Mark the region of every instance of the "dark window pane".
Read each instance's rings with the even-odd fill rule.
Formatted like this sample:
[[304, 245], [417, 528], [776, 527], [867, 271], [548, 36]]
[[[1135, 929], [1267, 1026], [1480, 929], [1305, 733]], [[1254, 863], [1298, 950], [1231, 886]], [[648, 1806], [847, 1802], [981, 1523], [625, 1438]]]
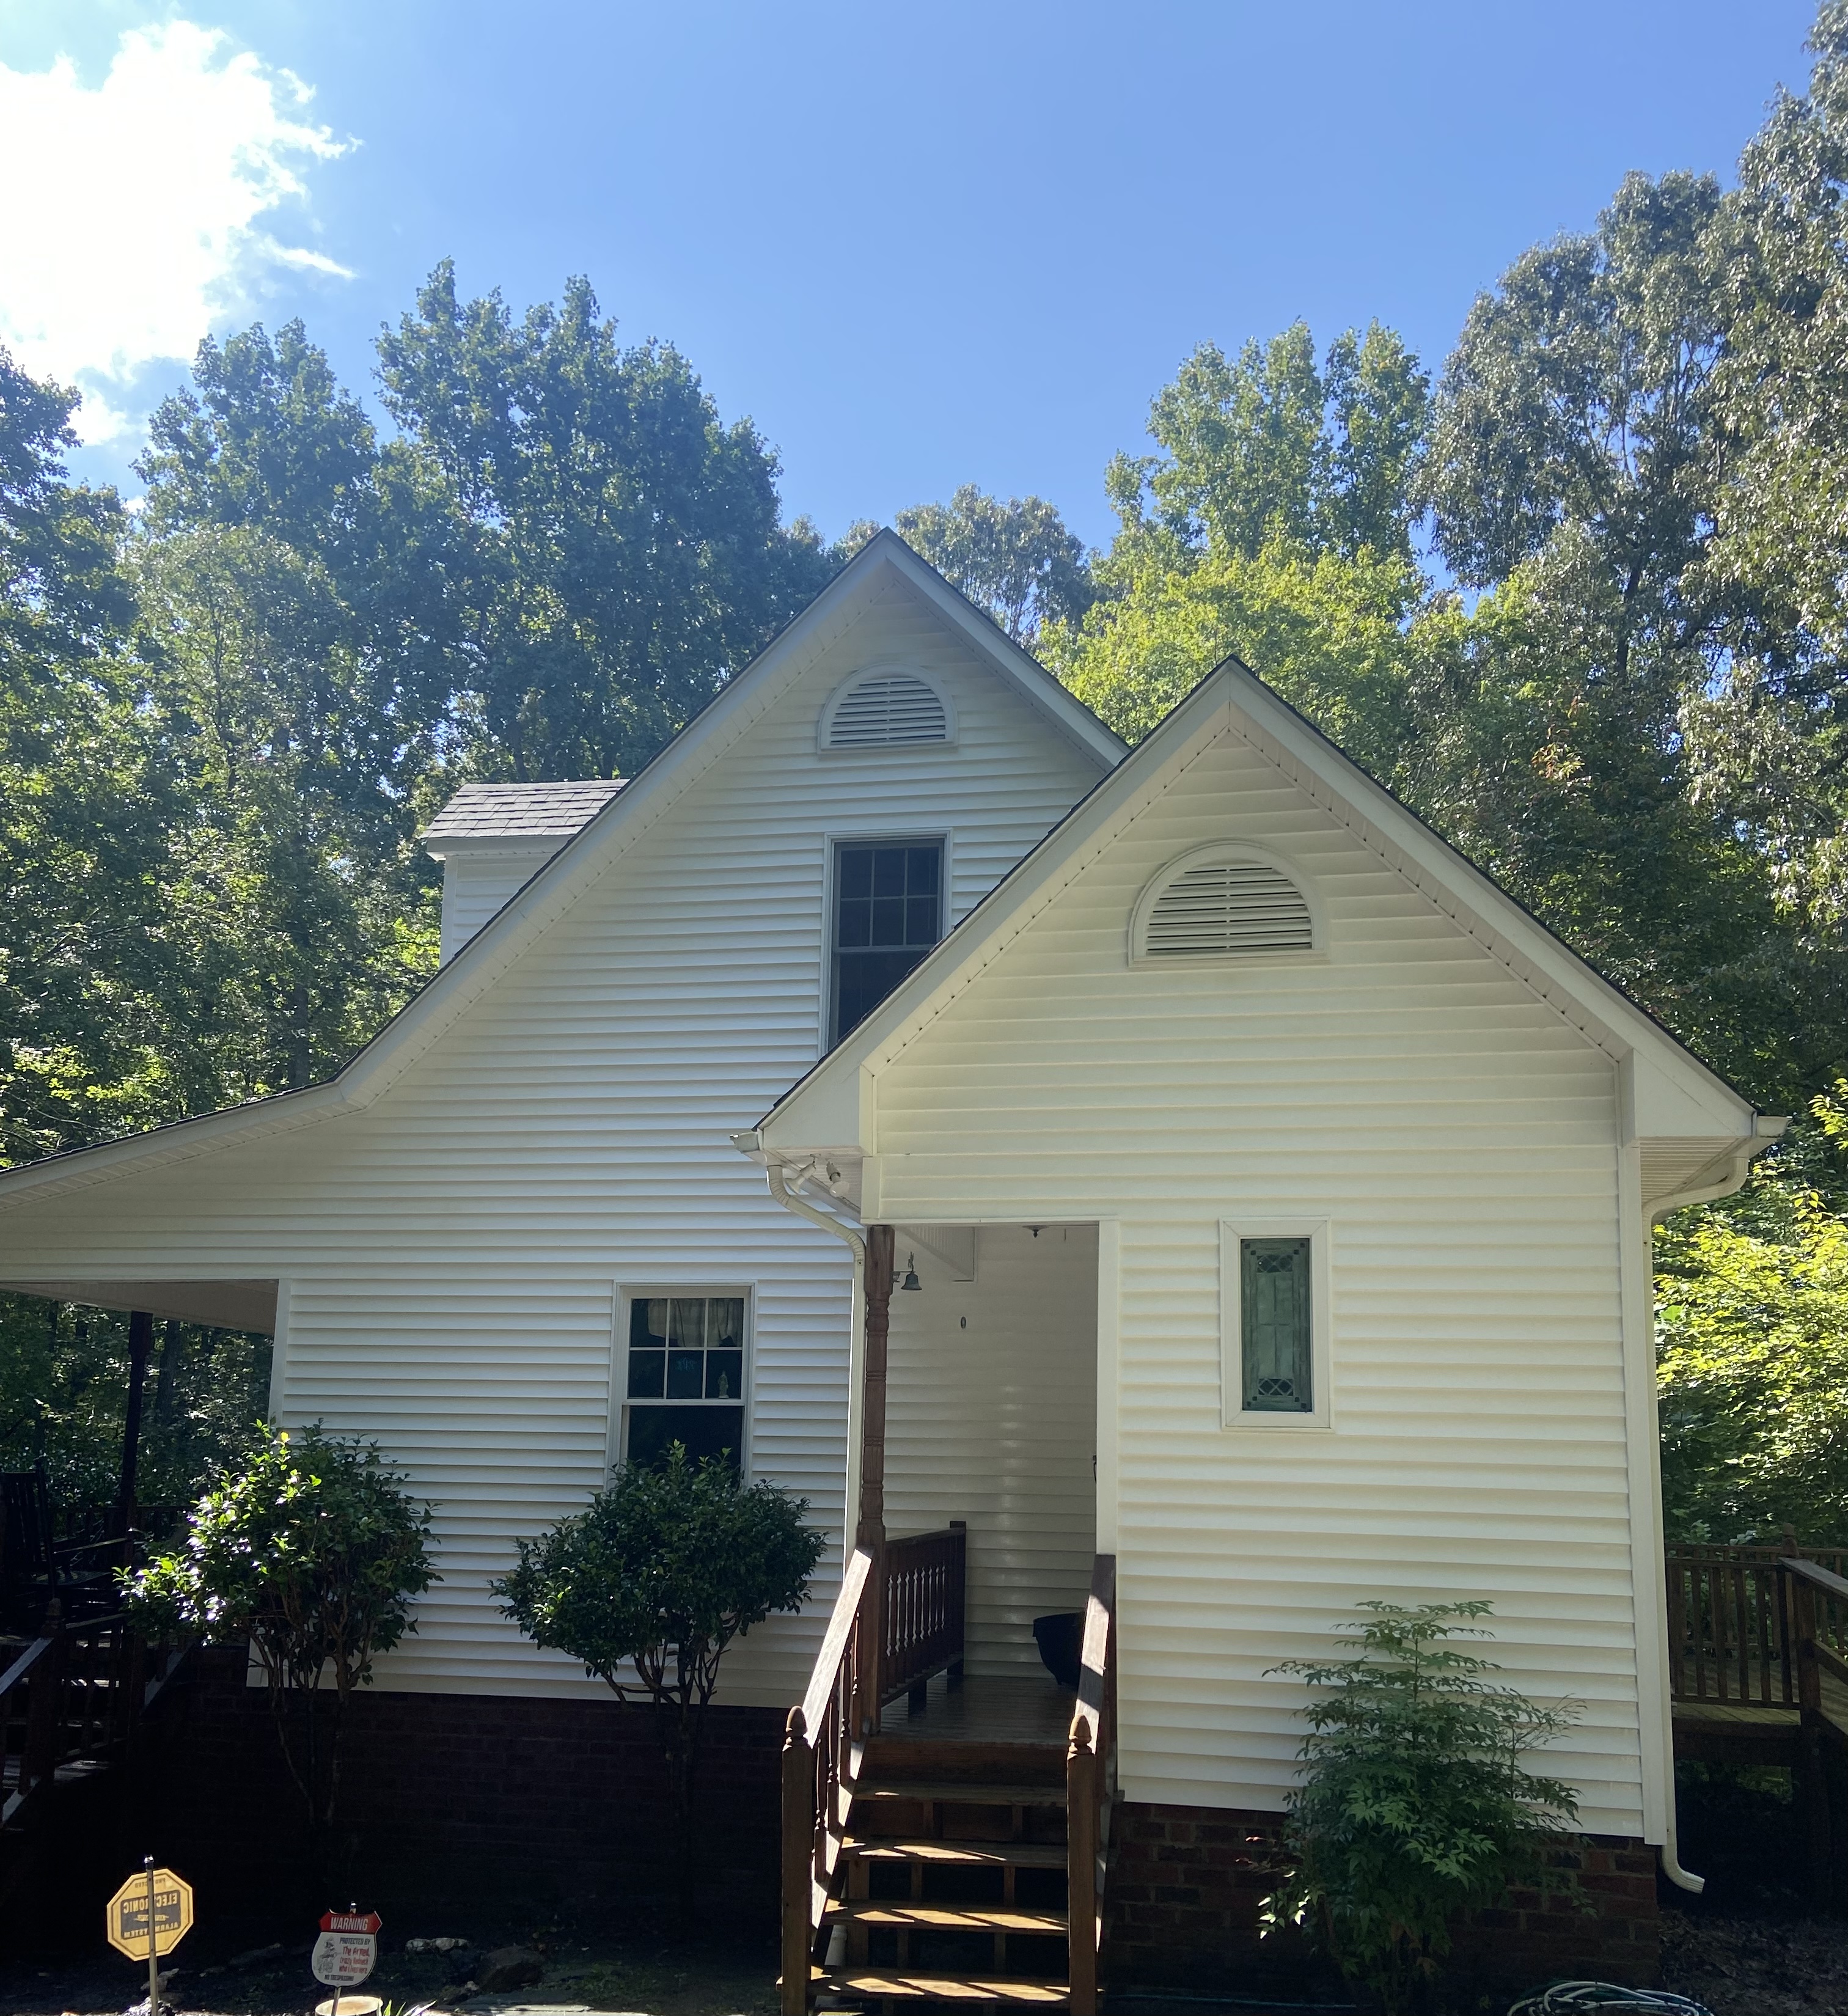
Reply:
[[704, 1395], [708, 1399], [736, 1399], [742, 1395], [742, 1351], [713, 1350], [706, 1353]]
[[631, 1345], [645, 1348], [661, 1348], [665, 1346], [668, 1304], [667, 1300], [641, 1298], [632, 1303]]
[[706, 1303], [704, 1298], [676, 1298], [673, 1301], [673, 1325], [671, 1345], [695, 1351], [702, 1348], [706, 1342], [704, 1324]]
[[871, 906], [872, 917], [871, 943], [875, 946], [898, 946], [906, 943], [905, 927], [906, 902], [900, 898], [882, 898], [876, 899]]
[[838, 1037], [845, 1036], [897, 986], [921, 959], [925, 948], [892, 952], [845, 955], [840, 959]]
[[704, 1388], [703, 1352], [675, 1350], [668, 1354], [667, 1375], [667, 1396], [674, 1399], [696, 1399], [702, 1397]]
[[708, 1345], [734, 1350], [741, 1348], [744, 1323], [744, 1304], [742, 1298], [715, 1298], [708, 1305]]
[[902, 896], [905, 893], [906, 850], [897, 848], [881, 848], [874, 854], [874, 894], [875, 897]]
[[663, 1395], [665, 1354], [659, 1351], [631, 1351], [629, 1366], [628, 1395], [632, 1398], [657, 1398]]
[[1248, 1411], [1313, 1412], [1312, 1387], [1313, 1335], [1310, 1299], [1310, 1241], [1306, 1239], [1270, 1239], [1241, 1241], [1243, 1406]]
[[839, 894], [844, 898], [867, 898], [872, 895], [873, 851], [863, 848], [843, 848], [839, 859]]
[[680, 1442], [694, 1462], [726, 1453], [734, 1473], [739, 1469], [741, 1449], [743, 1409], [728, 1407], [675, 1407], [669, 1406], [637, 1406], [629, 1410], [627, 1452], [629, 1462], [645, 1466], [661, 1463], [672, 1442]]
[[909, 850], [908, 893], [914, 896], [922, 894], [935, 895], [938, 890], [941, 849], [933, 846]]
[[921, 897], [913, 895], [907, 900], [906, 936], [907, 944], [928, 948], [937, 941], [938, 908], [935, 894]]
[[870, 899], [844, 899], [841, 905], [838, 943], [843, 947], [863, 947], [870, 944], [873, 905]]

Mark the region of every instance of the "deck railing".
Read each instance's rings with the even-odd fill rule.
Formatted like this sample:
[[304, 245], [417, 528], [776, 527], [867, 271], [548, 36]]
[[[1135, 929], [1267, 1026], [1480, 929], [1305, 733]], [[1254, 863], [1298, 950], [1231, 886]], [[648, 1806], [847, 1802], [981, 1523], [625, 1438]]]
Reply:
[[943, 1671], [958, 1677], [963, 1664], [967, 1531], [960, 1521], [945, 1530], [888, 1540], [885, 1548], [880, 1687], [881, 1704], [906, 1692], [917, 1698], [930, 1678]]
[[1101, 1940], [1111, 1805], [1115, 1793], [1116, 1705], [1115, 1558], [1100, 1554], [1095, 1560], [1083, 1634], [1080, 1677], [1067, 1753], [1067, 1795], [1069, 1984], [1071, 2016], [1095, 2016], [1098, 1996], [1097, 1965]]
[[[1671, 1698], [1684, 1701], [1796, 1708], [1799, 1705], [1799, 1632], [1792, 1571], [1799, 1560], [1794, 1543], [1781, 1546], [1671, 1543], [1665, 1551]], [[1812, 1606], [1818, 1640], [1836, 1658], [1848, 1658], [1848, 1615], [1835, 1600], [1818, 1595]], [[1804, 1548], [1800, 1560], [1839, 1579], [1848, 1567], [1848, 1549]]]
[[782, 1758], [781, 1798], [782, 1886], [781, 1996], [784, 2016], [804, 2016], [819, 1929], [844, 1834], [864, 1742], [877, 1731], [881, 1705], [898, 1694], [917, 1691], [938, 1671], [960, 1672], [963, 1652], [967, 1529], [958, 1521], [944, 1532], [906, 1537], [852, 1552], [802, 1701], [789, 1712]]

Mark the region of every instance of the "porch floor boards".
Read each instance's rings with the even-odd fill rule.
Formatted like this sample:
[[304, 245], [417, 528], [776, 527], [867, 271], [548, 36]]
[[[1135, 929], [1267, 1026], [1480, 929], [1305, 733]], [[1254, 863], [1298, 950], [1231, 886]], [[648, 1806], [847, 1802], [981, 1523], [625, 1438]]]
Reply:
[[1075, 1696], [1042, 1672], [1016, 1676], [970, 1676], [953, 1687], [941, 1676], [929, 1683], [922, 1711], [910, 1713], [903, 1697], [887, 1705], [881, 1715], [881, 1735], [909, 1741], [1052, 1745], [1063, 1755], [1074, 1710]]

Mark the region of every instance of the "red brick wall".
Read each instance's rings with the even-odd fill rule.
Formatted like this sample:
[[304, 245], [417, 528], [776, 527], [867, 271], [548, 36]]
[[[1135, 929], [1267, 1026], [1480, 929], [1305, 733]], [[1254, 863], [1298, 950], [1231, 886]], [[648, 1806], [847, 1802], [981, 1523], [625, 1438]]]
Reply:
[[[474, 1898], [524, 1909], [611, 1907], [668, 1888], [673, 1841], [666, 1779], [649, 1711], [607, 1700], [549, 1700], [364, 1690], [355, 1699], [343, 1744], [338, 1831], [356, 1848], [353, 1885], [382, 1911], [459, 1906]], [[152, 1849], [232, 1909], [254, 1909], [304, 1886], [301, 1798], [285, 1773], [264, 1690], [247, 1687], [241, 1651], [200, 1653], [149, 1719], [147, 1753], [134, 1786], [136, 1826]], [[728, 1920], [744, 1931], [774, 1927], [777, 1868], [780, 1717], [774, 1711], [714, 1708], [697, 1786], [700, 1883], [726, 1900]]]
[[[1106, 1959], [1111, 1984], [1230, 1990], [1228, 1977], [1273, 1986], [1334, 1988], [1335, 1983], [1294, 1932], [1259, 1939], [1259, 1906], [1273, 1886], [1280, 1820], [1277, 1814], [1138, 1803], [1125, 1805], [1115, 1814]], [[1482, 1912], [1458, 1929], [1451, 1969], [1458, 1982], [1479, 1982], [1484, 1990], [1570, 1974], [1641, 1984], [1655, 1979], [1658, 1963], [1655, 1856], [1642, 1842], [1621, 1838], [1594, 1837], [1559, 1858], [1577, 1873], [1578, 1894], [1511, 1892], [1504, 1908]]]

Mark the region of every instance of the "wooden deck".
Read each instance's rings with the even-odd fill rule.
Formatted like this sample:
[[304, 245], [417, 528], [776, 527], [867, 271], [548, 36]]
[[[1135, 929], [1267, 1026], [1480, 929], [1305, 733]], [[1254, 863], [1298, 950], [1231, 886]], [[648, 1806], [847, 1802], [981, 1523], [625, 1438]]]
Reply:
[[882, 1712], [881, 1735], [912, 1741], [1057, 1746], [1062, 1755], [1068, 1736], [1075, 1697], [1042, 1672], [1016, 1677], [969, 1676], [954, 1686], [941, 1676], [929, 1683], [922, 1712], [909, 1712], [904, 1698], [888, 1704]]

